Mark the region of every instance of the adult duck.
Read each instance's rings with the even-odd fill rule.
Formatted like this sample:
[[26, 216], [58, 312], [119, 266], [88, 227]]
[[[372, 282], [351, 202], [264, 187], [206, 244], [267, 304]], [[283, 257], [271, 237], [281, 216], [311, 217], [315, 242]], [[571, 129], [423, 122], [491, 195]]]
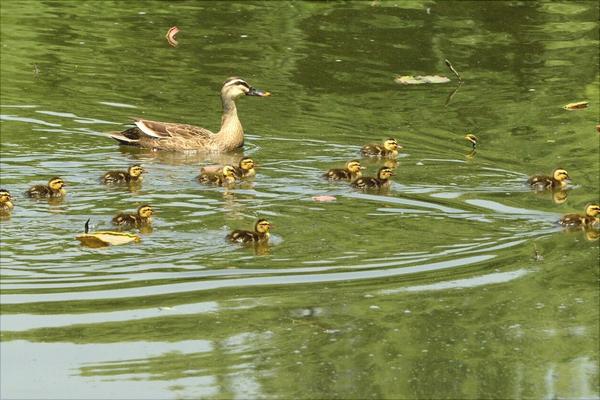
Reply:
[[226, 80], [221, 90], [221, 96], [223, 107], [223, 111], [220, 130], [216, 133], [204, 128], [185, 124], [154, 121], [143, 119], [137, 119], [133, 121], [136, 126], [121, 132], [113, 132], [109, 135], [122, 144], [138, 146], [155, 150], [178, 151], [227, 152], [243, 146], [244, 142], [244, 134], [242, 126], [237, 114], [236, 100], [243, 95], [264, 97], [270, 96], [270, 92], [263, 92], [252, 87], [244, 80], [238, 77], [231, 77]]

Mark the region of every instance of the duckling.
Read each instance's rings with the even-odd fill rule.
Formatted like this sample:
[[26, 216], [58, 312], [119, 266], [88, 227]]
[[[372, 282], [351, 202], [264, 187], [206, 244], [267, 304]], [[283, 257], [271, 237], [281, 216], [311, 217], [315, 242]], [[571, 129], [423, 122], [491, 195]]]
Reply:
[[143, 180], [142, 173], [146, 171], [138, 163], [129, 167], [127, 171], [111, 171], [107, 172], [103, 175], [101, 179], [103, 183], [107, 184], [118, 183], [127, 183], [140, 182]]
[[362, 167], [358, 160], [352, 160], [347, 162], [345, 168], [336, 168], [328, 170], [322, 177], [332, 180], [349, 180], [354, 181], [362, 176], [361, 170], [365, 169], [365, 167]]
[[221, 97], [223, 108], [220, 130], [216, 133], [204, 128], [185, 124], [153, 121], [142, 119], [137, 119], [133, 122], [136, 126], [121, 132], [110, 132], [110, 136], [121, 144], [138, 146], [151, 149], [171, 151], [195, 151], [224, 153], [243, 146], [244, 142], [244, 132], [237, 113], [236, 100], [244, 95], [263, 97], [270, 96], [270, 93], [255, 89], [244, 80], [238, 77], [230, 77], [224, 83], [221, 90]]
[[234, 168], [235, 177], [239, 179], [244, 178], [248, 178], [256, 176], [255, 163], [252, 158], [247, 157], [243, 157], [239, 162], [238, 166]]
[[14, 208], [14, 204], [12, 202], [12, 198], [8, 190], [0, 189], [0, 214], [9, 214], [12, 210]]
[[533, 176], [528, 179], [528, 183], [532, 188], [536, 190], [555, 189], [560, 189], [565, 188], [570, 180], [570, 178], [566, 170], [560, 168], [556, 168], [553, 172], [552, 176], [537, 175]]
[[391, 184], [390, 177], [394, 175], [393, 170], [385, 166], [380, 168], [378, 172], [377, 177], [362, 177], [358, 179], [351, 183], [351, 186], [358, 188], [362, 190], [371, 189], [387, 189]]
[[150, 205], [141, 205], [137, 210], [136, 214], [120, 213], [112, 219], [112, 224], [125, 227], [137, 227], [137, 228], [149, 225], [152, 221], [153, 210]]
[[396, 158], [400, 152], [398, 150], [404, 148], [397, 143], [396, 139], [392, 138], [387, 138], [383, 143], [383, 145], [375, 144], [368, 144], [362, 147], [361, 152], [363, 156], [376, 157], [383, 157]]
[[574, 213], [572, 214], [567, 214], [561, 217], [559, 221], [560, 224], [567, 227], [592, 227], [600, 223], [600, 206], [597, 204], [587, 204], [585, 208], [585, 215], [578, 214]]
[[205, 172], [201, 173], [198, 177], [199, 182], [205, 184], [213, 184], [221, 186], [226, 186], [235, 183], [236, 179], [235, 170], [233, 166], [227, 165], [222, 168], [222, 169], [215, 173]]
[[260, 219], [255, 223], [254, 232], [245, 230], [235, 230], [229, 234], [225, 237], [231, 242], [242, 243], [264, 243], [268, 242], [270, 235], [269, 231], [272, 226], [270, 222], [265, 219]]
[[475, 150], [479, 140], [478, 137], [472, 134], [467, 134], [464, 138], [472, 144], [472, 149]]
[[54, 198], [61, 197], [65, 196], [66, 192], [64, 189], [65, 183], [60, 177], [54, 177], [50, 179], [47, 186], [41, 185], [36, 185], [30, 188], [26, 193], [28, 197], [35, 198]]

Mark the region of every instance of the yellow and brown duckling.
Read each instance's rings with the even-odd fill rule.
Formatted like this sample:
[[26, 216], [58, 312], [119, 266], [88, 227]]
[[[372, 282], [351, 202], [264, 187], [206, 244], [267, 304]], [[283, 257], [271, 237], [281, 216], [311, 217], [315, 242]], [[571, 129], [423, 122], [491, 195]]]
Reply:
[[64, 190], [65, 183], [62, 178], [58, 177], [54, 177], [50, 179], [47, 185], [36, 185], [28, 189], [26, 193], [28, 197], [35, 198], [55, 198], [64, 197], [66, 193], [65, 188]]
[[0, 214], [4, 214], [5, 215], [10, 213], [14, 207], [14, 205], [12, 201], [12, 197], [8, 190], [0, 189]]
[[472, 134], [468, 134], [463, 138], [465, 139], [471, 143], [473, 151], [474, 150], [475, 150], [477, 145], [479, 141], [478, 137]]
[[560, 168], [556, 168], [553, 172], [552, 176], [538, 175], [533, 176], [528, 179], [528, 183], [534, 190], [556, 189], [556, 190], [565, 188], [570, 180], [570, 178], [566, 170]]
[[363, 168], [358, 160], [352, 160], [347, 162], [345, 168], [339, 168], [329, 169], [322, 177], [332, 180], [349, 180], [354, 181], [362, 176], [362, 170], [366, 168], [364, 166]]
[[561, 217], [559, 221], [560, 224], [566, 227], [582, 227], [587, 228], [599, 225], [600, 223], [600, 205], [596, 204], [587, 204], [585, 208], [585, 215], [573, 213], [574, 214], [567, 214]]
[[404, 148], [398, 144], [397, 140], [393, 138], [388, 138], [381, 144], [368, 144], [362, 147], [361, 150], [362, 155], [368, 157], [384, 157], [393, 158], [397, 157], [399, 153], [399, 149]]
[[259, 219], [255, 224], [254, 231], [240, 230], [235, 230], [227, 235], [227, 240], [231, 242], [238, 243], [264, 243], [268, 242], [270, 235], [269, 231], [272, 226], [270, 222], [265, 219]]
[[351, 183], [352, 187], [358, 188], [362, 190], [373, 189], [387, 189], [391, 184], [390, 177], [394, 175], [392, 169], [384, 166], [380, 168], [378, 172], [377, 177], [362, 177], [358, 179]]
[[150, 225], [152, 221], [153, 210], [150, 205], [143, 205], [138, 208], [136, 214], [120, 213], [111, 220], [114, 225], [125, 227], [137, 227], [137, 228], [145, 226]]
[[235, 183], [236, 179], [235, 169], [233, 166], [227, 165], [218, 171], [213, 173], [211, 172], [202, 172], [198, 177], [198, 182], [205, 184], [212, 184], [222, 186], [226, 186]]
[[120, 183], [131, 183], [140, 182], [144, 179], [141, 175], [146, 171], [138, 163], [129, 167], [127, 171], [111, 171], [107, 172], [103, 175], [101, 179], [103, 183], [107, 184]]
[[255, 167], [256, 165], [253, 159], [248, 157], [243, 157], [239, 162], [238, 167], [233, 167], [234, 169], [235, 176], [240, 179], [254, 177], [256, 173]]

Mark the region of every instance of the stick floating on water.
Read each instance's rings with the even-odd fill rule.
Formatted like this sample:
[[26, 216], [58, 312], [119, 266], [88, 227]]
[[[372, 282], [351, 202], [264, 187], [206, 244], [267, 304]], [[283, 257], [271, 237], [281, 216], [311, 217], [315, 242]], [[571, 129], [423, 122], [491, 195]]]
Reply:
[[444, 59], [445, 63], [449, 68], [457, 77], [460, 80], [458, 81], [462, 81], [462, 79], [460, 75], [452, 65], [450, 61], [448, 59]]

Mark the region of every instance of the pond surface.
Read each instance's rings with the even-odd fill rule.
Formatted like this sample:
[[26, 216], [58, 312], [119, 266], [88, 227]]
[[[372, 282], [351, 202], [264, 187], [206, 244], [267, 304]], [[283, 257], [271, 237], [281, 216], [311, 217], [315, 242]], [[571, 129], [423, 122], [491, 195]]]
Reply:
[[[1, 186], [14, 194], [16, 209], [1, 222], [1, 398], [10, 398], [474, 398], [597, 398], [599, 394], [598, 241], [581, 231], [565, 232], [556, 223], [561, 214], [582, 211], [585, 204], [599, 199], [598, 107], [598, 2], [361, 2], [357, 3], [107, 2], [3, 1], [1, 11]], [[222, 157], [154, 152], [119, 146], [104, 133], [124, 129], [133, 117], [189, 123], [217, 130], [222, 109], [218, 95], [223, 81], [234, 74], [273, 94], [271, 98], [242, 98], [237, 105], [246, 133], [245, 153], [261, 164], [254, 180], [229, 190], [200, 186], [195, 180], [201, 165], [238, 160], [242, 152]], [[404, 146], [389, 193], [359, 193], [343, 183], [324, 182], [320, 174], [359, 156], [360, 145], [393, 136]], [[149, 202], [157, 210], [152, 232], [143, 232], [141, 244], [99, 249], [84, 248], [74, 239], [89, 218], [96, 229], [109, 229], [111, 216]], [[258, 217], [268, 217], [275, 225], [271, 246], [257, 250], [229, 244], [223, 239], [231, 229], [250, 228]], [[524, 185], [527, 175], [550, 172], [559, 165], [569, 171], [574, 185], [565, 194], [533, 193]], [[138, 161], [149, 171], [141, 187], [103, 187], [98, 178], [109, 169], [122, 169]], [[63, 202], [32, 201], [24, 196], [24, 190], [57, 174], [67, 182], [68, 196]], [[438, 75], [450, 77], [451, 83], [402, 86], [393, 81], [397, 75]], [[180, 28], [177, 47], [169, 46], [164, 35], [174, 24]], [[481, 142], [473, 155], [464, 134], [475, 133]], [[565, 111], [564, 104], [588, 100], [588, 109]], [[443, 62], [447, 57], [464, 79], [462, 86]], [[383, 161], [364, 160], [370, 176]], [[336, 196], [335, 202], [313, 202], [317, 195]]]

